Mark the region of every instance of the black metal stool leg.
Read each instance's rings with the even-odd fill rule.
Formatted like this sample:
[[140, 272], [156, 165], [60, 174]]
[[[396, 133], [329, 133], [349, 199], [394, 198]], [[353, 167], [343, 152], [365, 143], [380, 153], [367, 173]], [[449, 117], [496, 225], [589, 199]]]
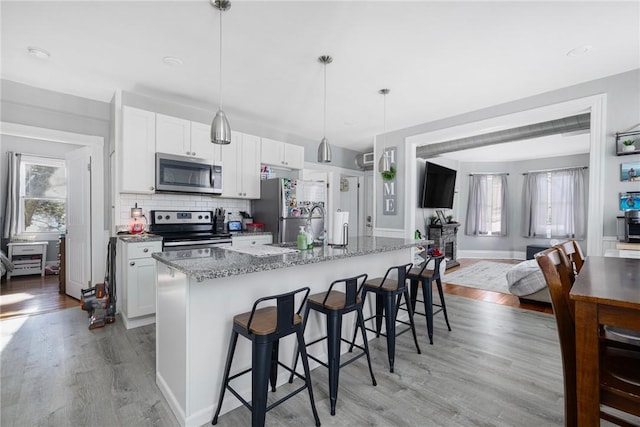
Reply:
[[[358, 307], [357, 312], [357, 319], [356, 332], [359, 327], [361, 329], [363, 340], [368, 366], [370, 373], [372, 381], [373, 386], [377, 386], [377, 383], [373, 373], [370, 355], [369, 350], [368, 341], [366, 335], [364, 320], [364, 316], [361, 307]], [[353, 346], [355, 340], [351, 342]]]
[[427, 327], [430, 344], [433, 344], [433, 296], [431, 279], [422, 278], [422, 284], [423, 298], [426, 317]]
[[441, 306], [445, 319], [448, 330], [451, 331], [451, 329], [448, 318], [447, 312], [443, 291], [441, 279], [437, 279], [436, 282], [440, 299], [441, 305]]
[[[292, 367], [292, 371], [288, 382], [291, 383], [293, 382], [295, 369], [296, 369], [299, 356], [299, 352], [297, 348], [297, 344], [296, 343], [296, 347], [294, 359]], [[303, 332], [303, 334], [306, 329], [307, 320], [309, 315], [310, 309], [309, 303], [305, 305], [305, 310], [302, 323]]]
[[252, 418], [252, 427], [260, 427], [265, 425], [268, 389], [270, 373], [270, 368], [273, 342], [261, 342], [253, 341], [252, 362], [252, 400], [251, 404]]
[[337, 398], [340, 364], [341, 332], [342, 322], [342, 315], [334, 311], [327, 314], [328, 359], [329, 381], [330, 398], [331, 416], [335, 415], [335, 410]]
[[279, 340], [275, 340], [272, 345], [271, 359], [270, 382], [272, 392], [276, 391], [277, 374], [278, 368], [279, 346]]
[[[408, 290], [406, 287], [403, 293], [407, 307], [409, 312], [409, 316], [410, 326], [418, 354], [421, 354], [421, 350], [420, 350], [417, 338], [415, 325], [414, 318], [414, 314], [410, 304], [410, 298]], [[401, 297], [399, 294], [398, 298], [399, 302]]]
[[[357, 335], [358, 330], [357, 329], [357, 318], [356, 320], [356, 327], [354, 328], [354, 332], [352, 340], [348, 350], [350, 353], [354, 350], [353, 349]], [[367, 292], [365, 288], [362, 292], [362, 306], [364, 306], [366, 298]]]
[[381, 329], [382, 324], [382, 320], [384, 309], [384, 303], [385, 305], [384, 297], [377, 293], [376, 294], [376, 306], [375, 310], [376, 330], [376, 337], [379, 337]]
[[224, 374], [219, 397], [218, 405], [212, 421], [212, 425], [216, 425], [221, 408], [224, 396], [229, 379], [230, 370], [234, 354], [238, 336], [238, 332], [232, 331], [229, 344]]
[[383, 299], [384, 301], [385, 320], [387, 343], [388, 358], [390, 367], [390, 372], [394, 373], [395, 346], [395, 341], [396, 335], [395, 330], [396, 308], [396, 303], [392, 295], [385, 295]]
[[312, 410], [316, 425], [316, 427], [320, 427], [321, 424], [317, 412], [311, 383], [310, 372], [304, 339], [302, 330], [303, 329], [299, 328], [296, 333], [298, 342], [298, 347], [301, 357], [304, 370], [305, 381], [309, 394], [311, 405]]

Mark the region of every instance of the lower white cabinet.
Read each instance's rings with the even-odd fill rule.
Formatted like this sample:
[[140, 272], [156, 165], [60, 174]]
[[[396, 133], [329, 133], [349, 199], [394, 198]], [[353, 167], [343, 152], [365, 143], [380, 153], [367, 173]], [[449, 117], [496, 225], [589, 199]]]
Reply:
[[156, 301], [156, 261], [151, 257], [152, 253], [162, 251], [162, 241], [128, 242], [118, 240], [119, 265], [117, 269], [119, 273], [118, 296], [122, 318], [127, 329], [145, 325], [155, 323]]
[[273, 238], [271, 234], [264, 234], [252, 235], [244, 235], [232, 236], [232, 247], [236, 247], [249, 246], [260, 244], [269, 244], [273, 243]]

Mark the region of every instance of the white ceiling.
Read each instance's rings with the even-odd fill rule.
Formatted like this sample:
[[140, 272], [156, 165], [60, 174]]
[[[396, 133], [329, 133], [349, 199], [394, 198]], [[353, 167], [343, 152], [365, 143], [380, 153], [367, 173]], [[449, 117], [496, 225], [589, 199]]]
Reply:
[[[391, 131], [627, 71], [640, 67], [640, 6], [638, 1], [499, 2], [355, 1], [232, 1], [231, 9], [223, 14], [224, 109], [233, 127], [234, 117], [242, 117], [271, 132], [319, 141], [322, 136], [323, 68], [316, 58], [327, 53], [335, 59], [327, 68], [327, 136], [331, 144], [358, 150], [371, 148], [374, 135], [382, 132], [383, 100], [378, 90], [388, 86], [386, 129]], [[209, 109], [213, 114], [218, 104], [219, 13], [206, 0], [188, 1], [14, 1], [1, 0], [1, 78], [107, 102], [117, 88]], [[27, 55], [27, 46], [37, 46], [52, 53], [47, 61]], [[569, 49], [590, 44], [592, 50], [583, 56], [566, 56]], [[183, 66], [167, 66], [161, 59], [167, 55], [181, 58]]]

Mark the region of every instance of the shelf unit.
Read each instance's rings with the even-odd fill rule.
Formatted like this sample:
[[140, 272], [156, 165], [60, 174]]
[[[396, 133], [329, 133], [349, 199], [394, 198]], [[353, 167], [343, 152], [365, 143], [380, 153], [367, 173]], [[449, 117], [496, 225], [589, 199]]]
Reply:
[[14, 266], [14, 270], [7, 273], [7, 279], [13, 276], [36, 274], [45, 275], [46, 255], [48, 242], [44, 241], [36, 242], [11, 242], [7, 244], [8, 250], [8, 257]]
[[[618, 156], [640, 154], [640, 130], [631, 131], [623, 132], [616, 133], [616, 153]], [[635, 140], [635, 150], [631, 151], [623, 151], [623, 146], [622, 142], [629, 139]]]

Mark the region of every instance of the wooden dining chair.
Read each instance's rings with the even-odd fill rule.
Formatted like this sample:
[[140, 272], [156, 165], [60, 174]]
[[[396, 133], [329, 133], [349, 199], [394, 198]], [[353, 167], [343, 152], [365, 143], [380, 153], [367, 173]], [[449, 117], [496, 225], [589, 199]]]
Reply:
[[[573, 300], [568, 297], [573, 283], [572, 264], [563, 252], [556, 246], [539, 254], [536, 258], [545, 278], [551, 297], [553, 309], [556, 320], [561, 350], [563, 370], [565, 405], [565, 426], [577, 426], [576, 344], [574, 308]], [[636, 425], [610, 412], [609, 407], [640, 418], [640, 352], [608, 340], [603, 337], [600, 342], [600, 372], [600, 388], [601, 418], [619, 425]]]

